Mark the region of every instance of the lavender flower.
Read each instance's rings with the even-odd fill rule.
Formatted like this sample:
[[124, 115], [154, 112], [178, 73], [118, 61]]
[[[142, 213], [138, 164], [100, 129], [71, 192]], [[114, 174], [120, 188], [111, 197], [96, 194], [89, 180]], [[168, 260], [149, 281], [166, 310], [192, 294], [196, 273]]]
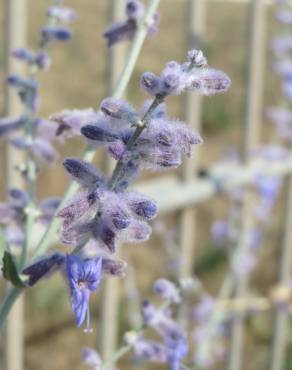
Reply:
[[82, 357], [84, 365], [91, 368], [92, 370], [96, 370], [99, 369], [102, 363], [102, 361], [99, 354], [93, 349], [88, 347], [87, 347], [82, 350]]
[[167, 300], [174, 303], [178, 303], [182, 300], [181, 299], [179, 292], [175, 285], [173, 283], [166, 279], [161, 278], [161, 279], [156, 280], [153, 286], [153, 289], [156, 294], [161, 298], [165, 300]]
[[206, 68], [207, 61], [202, 52], [197, 50], [190, 50], [188, 53], [188, 62], [181, 65], [175, 61], [167, 63], [164, 69], [159, 77], [150, 72], [144, 73], [141, 78], [141, 86], [146, 92], [152, 96], [160, 96], [165, 97], [171, 95], [178, 95], [184, 91], [188, 90], [197, 92], [203, 95], [210, 95], [227, 91], [231, 83], [229, 77], [223, 72], [218, 70]]
[[143, 360], [151, 362], [166, 363], [167, 361], [167, 351], [165, 345], [161, 344], [160, 342], [156, 341], [145, 340], [145, 339], [140, 337], [134, 344], [133, 347], [134, 353], [137, 358]]
[[73, 9], [65, 7], [52, 6], [51, 8], [50, 6], [47, 12], [47, 16], [55, 19], [60, 22], [67, 23], [74, 21], [76, 18], [76, 13]]
[[66, 139], [75, 136], [80, 135], [80, 129], [85, 125], [96, 121], [98, 116], [96, 112], [92, 108], [81, 110], [65, 110], [59, 113], [52, 115], [49, 119], [54, 122], [56, 122], [59, 126], [56, 131], [56, 135], [61, 138]]
[[73, 311], [76, 317], [76, 321], [79, 328], [84, 321], [87, 314], [87, 325], [86, 330], [90, 331], [89, 322], [90, 319], [89, 314], [89, 303], [90, 293], [97, 290], [100, 284], [102, 267], [102, 258], [98, 257], [94, 259], [87, 259], [83, 260], [79, 257], [75, 255], [67, 255], [66, 260], [66, 273], [69, 284], [71, 295], [71, 302]]
[[41, 35], [43, 44], [47, 43], [51, 41], [66, 41], [70, 39], [71, 37], [71, 32], [66, 28], [62, 26], [50, 25], [42, 28]]
[[[127, 0], [126, 2], [125, 11], [127, 19], [123, 22], [115, 23], [108, 27], [108, 29], [104, 32], [103, 36], [107, 41], [108, 48], [119, 42], [124, 41], [129, 41], [133, 39], [136, 33], [139, 23], [142, 19], [144, 15], [144, 6], [142, 2], [138, 0]], [[159, 19], [158, 15], [155, 13], [152, 23], [149, 27], [148, 31], [148, 35], [154, 34], [157, 30], [157, 26]]]
[[45, 257], [40, 259], [40, 260], [25, 268], [22, 273], [25, 275], [28, 275], [29, 279], [27, 284], [31, 287], [34, 285], [41, 279], [49, 276], [54, 272], [61, 267], [65, 260], [64, 256], [58, 253], [54, 253], [49, 257]]

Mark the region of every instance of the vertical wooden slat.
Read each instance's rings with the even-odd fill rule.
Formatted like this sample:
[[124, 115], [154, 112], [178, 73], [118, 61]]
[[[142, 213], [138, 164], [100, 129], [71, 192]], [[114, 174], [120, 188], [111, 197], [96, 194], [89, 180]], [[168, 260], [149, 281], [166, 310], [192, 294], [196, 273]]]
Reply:
[[[284, 235], [282, 247], [282, 253], [279, 265], [279, 283], [288, 286], [290, 282], [292, 255], [292, 215], [292, 177], [290, 174], [286, 180], [286, 186], [285, 193], [286, 191], [285, 214]], [[280, 309], [275, 312], [274, 330], [273, 333], [274, 333], [272, 345], [270, 367], [271, 370], [279, 370], [283, 369], [289, 324], [288, 320], [290, 315]]]
[[[108, 278], [105, 282], [103, 290], [102, 307], [102, 327], [100, 340], [101, 344], [101, 351], [104, 360], [107, 360], [115, 350], [117, 345], [118, 329], [118, 321], [120, 281], [116, 278]], [[120, 75], [121, 72], [124, 66], [125, 56], [125, 46], [121, 43], [109, 49], [108, 63], [108, 95], [111, 95]], [[122, 19], [124, 15], [124, 1], [116, 0], [111, 0], [109, 3], [109, 22], [111, 23]], [[112, 171], [115, 163], [106, 156], [105, 159], [105, 172], [109, 175]]]
[[[178, 242], [182, 252], [182, 257], [180, 273], [181, 278], [187, 277], [192, 275], [193, 260], [195, 240], [195, 210], [188, 208], [181, 211], [178, 216], [179, 229]], [[187, 0], [186, 7], [186, 11], [187, 25], [188, 49], [201, 49], [201, 40], [204, 32], [205, 24], [206, 0]], [[201, 127], [201, 114], [202, 98], [198, 95], [187, 93], [185, 99], [185, 121], [193, 127], [195, 131], [200, 131]], [[187, 182], [194, 178], [197, 166], [198, 158], [198, 148], [195, 148], [192, 158], [185, 161], [180, 174], [181, 181]]]
[[[26, 12], [27, 4], [26, 0], [6, 0], [6, 40], [7, 44], [6, 53], [7, 56], [6, 67], [7, 74], [13, 73], [22, 72], [23, 68], [21, 64], [10, 58], [10, 50], [16, 47], [25, 47], [26, 43], [26, 37], [27, 19]], [[6, 354], [5, 358], [6, 364], [6, 370], [23, 370], [23, 322], [24, 298], [23, 296], [16, 301], [8, 317], [6, 333]], [[6, 182], [6, 187], [23, 187], [20, 175], [15, 170], [15, 166], [23, 161], [22, 155], [7, 145], [5, 154]], [[6, 112], [8, 116], [15, 116], [21, 113], [23, 108], [15, 92], [7, 87], [5, 99], [6, 107]]]
[[[262, 106], [263, 74], [265, 43], [265, 16], [266, 6], [264, 0], [252, 0], [250, 4], [250, 20], [249, 18], [250, 29], [248, 51], [248, 70], [247, 89], [245, 121], [241, 158], [244, 163], [248, 162], [252, 151], [255, 147], [259, 140], [259, 135], [261, 118]], [[239, 319], [233, 324], [231, 339], [231, 348], [229, 362], [229, 370], [238, 370], [242, 368], [244, 337], [244, 328], [243, 321]], [[247, 193], [242, 209], [242, 218], [241, 233], [239, 243], [239, 248], [249, 248], [248, 241], [253, 222], [252, 207], [252, 195]], [[244, 278], [237, 283], [235, 294], [237, 298], [245, 296], [247, 291], [247, 280]]]

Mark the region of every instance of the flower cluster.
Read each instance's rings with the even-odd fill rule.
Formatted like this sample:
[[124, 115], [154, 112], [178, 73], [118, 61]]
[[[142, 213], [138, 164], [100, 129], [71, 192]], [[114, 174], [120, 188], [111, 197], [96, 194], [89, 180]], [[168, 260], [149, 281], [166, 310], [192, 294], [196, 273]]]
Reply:
[[180, 369], [180, 362], [187, 356], [188, 352], [187, 335], [185, 331], [175, 320], [171, 318], [170, 313], [168, 309], [158, 309], [148, 301], [144, 301], [142, 305], [142, 314], [145, 327], [153, 328], [161, 337], [163, 342], [162, 343], [158, 341], [145, 339], [143, 335], [131, 334], [126, 335], [126, 340], [128, 344], [132, 345], [135, 356], [139, 359], [145, 361], [163, 363], [168, 363], [170, 370], [176, 370]]
[[[60, 232], [60, 240], [74, 248], [70, 255], [64, 257], [61, 263], [51, 256], [45, 258], [26, 269], [33, 283], [41, 277], [39, 266], [45, 263], [44, 276], [57, 268], [65, 275], [70, 287], [72, 306], [79, 327], [89, 315], [89, 292], [96, 290], [103, 273], [120, 277], [124, 276], [125, 262], [116, 259], [115, 254], [120, 243], [138, 243], [147, 240], [152, 232], [148, 223], [157, 215], [157, 207], [155, 201], [144, 195], [128, 189], [144, 167], [154, 170], [161, 170], [178, 167], [182, 161], [182, 153], [190, 157], [192, 146], [202, 142], [201, 137], [186, 124], [167, 117], [164, 101], [169, 96], [174, 94], [174, 89], [170, 87], [179, 74], [181, 92], [188, 89], [186, 84], [198, 77], [197, 82], [204, 85], [203, 90], [212, 89], [212, 93], [225, 91], [231, 82], [223, 72], [211, 70], [206, 67], [207, 62], [202, 52], [195, 50], [188, 52], [188, 61], [181, 66], [175, 62], [169, 63], [158, 79], [160, 85], [168, 90], [157, 90], [149, 95], [154, 96], [153, 102], [146, 101], [140, 111], [136, 111], [127, 101], [121, 99], [107, 98], [103, 100], [98, 111], [88, 109], [81, 111], [64, 111], [54, 115], [50, 118], [57, 127], [57, 137], [64, 138], [81, 134], [87, 138], [89, 145], [96, 148], [103, 147], [117, 162], [112, 176], [108, 178], [100, 173], [92, 164], [77, 158], [68, 158], [64, 160], [63, 165], [72, 178], [80, 187], [76, 195], [56, 214], [62, 221]], [[177, 302], [180, 298], [174, 287], [162, 279], [155, 284], [155, 291], [162, 296]], [[70, 264], [73, 264], [75, 273], [79, 269], [82, 276], [75, 276], [71, 271]], [[86, 274], [87, 266], [91, 272]], [[145, 80], [145, 73], [140, 80]], [[36, 270], [37, 277], [32, 276]], [[202, 93], [202, 88], [196, 90]], [[174, 63], [176, 68], [171, 67]], [[95, 282], [92, 287], [91, 281]]]

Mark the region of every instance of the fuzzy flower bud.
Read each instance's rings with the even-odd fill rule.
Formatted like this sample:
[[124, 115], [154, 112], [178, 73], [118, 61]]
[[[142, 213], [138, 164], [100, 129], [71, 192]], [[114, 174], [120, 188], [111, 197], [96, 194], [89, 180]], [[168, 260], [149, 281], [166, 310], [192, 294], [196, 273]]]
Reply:
[[140, 82], [142, 89], [152, 96], [156, 96], [161, 90], [161, 79], [153, 73], [151, 72], [145, 72], [141, 77]]
[[156, 280], [153, 286], [153, 289], [156, 294], [161, 298], [165, 300], [168, 300], [174, 303], [177, 303], [181, 301], [181, 298], [179, 292], [176, 287], [173, 283], [166, 279], [161, 278], [161, 279]]
[[138, 115], [135, 111], [125, 100], [112, 98], [108, 98], [104, 100], [103, 100], [100, 106], [101, 111], [105, 114], [111, 117], [127, 121], [135, 126], [139, 120], [139, 116]]
[[204, 67], [207, 65], [207, 60], [202, 51], [201, 50], [191, 49], [193, 50], [189, 50], [187, 54], [187, 59], [191, 66], [199, 68]]

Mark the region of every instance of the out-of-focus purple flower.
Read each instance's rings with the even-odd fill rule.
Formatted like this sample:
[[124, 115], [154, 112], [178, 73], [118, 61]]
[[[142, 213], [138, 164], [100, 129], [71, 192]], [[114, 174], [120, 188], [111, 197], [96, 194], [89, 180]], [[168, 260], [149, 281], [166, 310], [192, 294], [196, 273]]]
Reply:
[[144, 5], [141, 1], [137, 0], [127, 0], [126, 3], [125, 9], [127, 18], [130, 19], [139, 20], [137, 21], [141, 20], [144, 14], [145, 9]]
[[[114, 23], [107, 28], [103, 35], [103, 36], [107, 41], [108, 48], [119, 42], [124, 41], [131, 41], [134, 37], [138, 27], [139, 23], [142, 19], [144, 15], [144, 5], [141, 1], [137, 0], [126, 0], [125, 11], [127, 19], [122, 22]], [[155, 14], [153, 18], [152, 23], [149, 27], [148, 31], [148, 35], [153, 35], [157, 30], [158, 23], [159, 19], [158, 14]]]
[[275, 18], [282, 23], [289, 25], [291, 25], [292, 23], [292, 11], [290, 10], [284, 9], [286, 10], [278, 10], [275, 14]]
[[42, 40], [42, 44], [45, 44], [51, 41], [68, 41], [71, 37], [71, 32], [66, 28], [62, 26], [54, 25], [50, 25], [42, 28], [41, 33]]
[[0, 118], [0, 137], [11, 133], [18, 130], [22, 128], [25, 123], [27, 119], [25, 116], [19, 116], [21, 117], [9, 118]]
[[137, 26], [136, 21], [132, 20], [129, 20], [125, 22], [115, 23], [106, 29], [107, 30], [103, 33], [103, 37], [107, 40], [107, 45], [109, 48], [116, 44], [117, 43], [123, 41], [128, 41], [132, 40], [136, 32], [137, 28]]
[[256, 251], [259, 247], [263, 239], [263, 235], [261, 230], [257, 228], [255, 228], [251, 230], [250, 235], [250, 242], [249, 240], [251, 250], [254, 251]]
[[39, 217], [39, 221], [44, 224], [47, 225], [51, 222], [61, 202], [61, 198], [57, 197], [51, 197], [45, 199], [40, 202], [39, 206], [41, 211], [41, 215]]
[[137, 358], [143, 360], [151, 362], [166, 363], [167, 361], [167, 351], [165, 345], [164, 345], [157, 341], [147, 340], [144, 339], [144, 338], [140, 338], [134, 343], [133, 347], [134, 353]]
[[245, 251], [244, 253], [236, 254], [233, 259], [231, 264], [232, 270], [234, 274], [237, 279], [240, 279], [246, 276], [253, 270], [256, 265], [256, 257], [253, 253], [249, 251]]
[[[84, 260], [75, 255], [67, 255], [66, 260], [66, 275], [68, 280], [71, 293], [71, 300], [72, 308], [76, 318], [77, 326], [80, 327], [84, 321], [87, 314], [89, 320], [89, 303], [90, 293], [97, 290], [100, 284], [102, 268], [102, 258], [100, 257]], [[87, 324], [87, 330], [90, 330], [88, 322]]]
[[184, 339], [186, 336], [185, 332], [181, 326], [175, 322], [172, 318], [168, 316], [164, 310], [160, 310], [156, 308], [148, 301], [144, 301], [142, 305], [142, 313], [144, 324], [153, 328], [165, 339], [169, 337], [175, 340]]
[[28, 276], [29, 277], [28, 284], [30, 286], [32, 286], [36, 284], [42, 278], [50, 276], [50, 275], [61, 267], [65, 260], [64, 256], [58, 253], [54, 253], [49, 257], [45, 257], [25, 268], [22, 273]]
[[90, 123], [94, 123], [98, 117], [97, 112], [90, 108], [86, 109], [80, 110], [65, 110], [59, 113], [52, 115], [49, 119], [59, 124], [59, 126], [56, 132], [56, 135], [61, 138], [66, 139], [74, 136], [81, 135], [80, 131], [83, 126]]
[[156, 294], [161, 298], [165, 300], [167, 300], [174, 303], [178, 303], [181, 301], [181, 297], [178, 290], [174, 284], [168, 280], [163, 278], [159, 278], [161, 279], [156, 280], [153, 286], [153, 289]]
[[195, 307], [193, 311], [193, 316], [196, 321], [200, 324], [207, 323], [214, 311], [216, 303], [215, 299], [212, 296], [205, 294], [201, 297], [200, 301]]
[[228, 223], [225, 221], [227, 220], [218, 220], [212, 224], [211, 232], [212, 236], [212, 239], [215, 245], [219, 246], [224, 244], [225, 241], [228, 236]]
[[30, 65], [34, 65], [34, 64], [40, 68], [41, 69], [47, 70], [49, 68], [50, 64], [50, 59], [48, 55], [45, 51], [41, 51], [36, 54], [30, 50], [29, 50], [25, 48], [16, 48], [11, 51], [11, 55], [15, 58], [21, 61], [25, 62]]
[[102, 361], [99, 354], [93, 349], [88, 347], [82, 349], [82, 359], [85, 366], [89, 367], [93, 370], [98, 370], [102, 364]]
[[74, 21], [76, 18], [76, 13], [73, 9], [65, 7], [53, 6], [51, 8], [50, 6], [47, 12], [47, 16], [50, 17], [54, 18], [60, 22], [68, 23]]
[[281, 146], [264, 145], [257, 147], [255, 151], [254, 150], [254, 155], [267, 161], [272, 161], [285, 160], [289, 154], [289, 152], [286, 147]]
[[183, 358], [187, 355], [188, 351], [188, 347], [187, 343], [186, 338], [184, 338], [174, 339], [170, 337], [166, 337], [165, 343], [167, 350], [167, 361], [170, 367], [170, 370], [179, 370], [180, 368], [180, 363]]
[[[289, 53], [292, 49], [292, 39], [291, 35], [287, 35], [281, 35], [274, 38], [272, 42], [272, 48], [276, 56], [281, 57], [285, 57], [287, 53]], [[278, 64], [279, 66], [281, 65], [279, 64]]]

